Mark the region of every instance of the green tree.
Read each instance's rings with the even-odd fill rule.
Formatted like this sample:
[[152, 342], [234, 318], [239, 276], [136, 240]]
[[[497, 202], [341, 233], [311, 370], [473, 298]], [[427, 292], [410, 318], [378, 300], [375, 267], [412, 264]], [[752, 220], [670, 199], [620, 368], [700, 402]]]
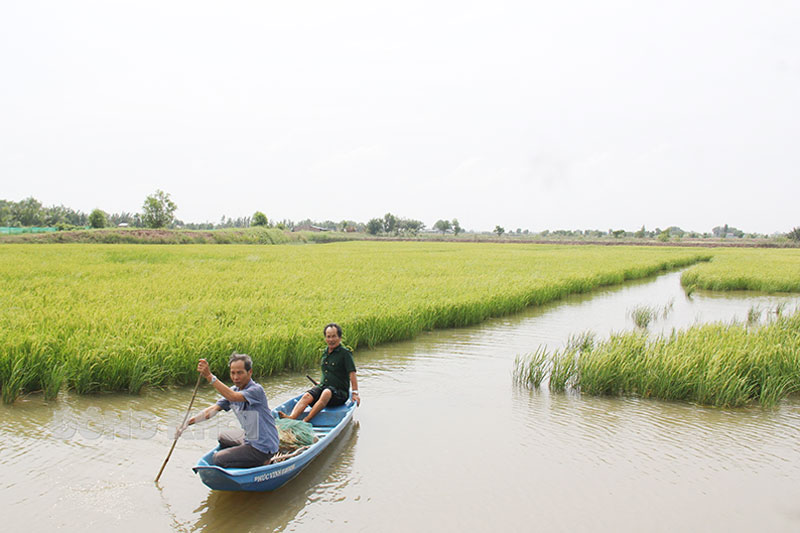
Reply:
[[451, 229], [451, 225], [450, 221], [446, 220], [437, 220], [435, 224], [434, 225], [434, 229], [438, 230], [436, 231], [441, 231], [444, 235], [447, 231]]
[[89, 225], [93, 228], [103, 228], [108, 225], [107, 216], [105, 212], [99, 209], [94, 209], [89, 216]]
[[646, 234], [646, 230], [644, 225], [642, 225], [642, 227], [633, 235], [637, 238], [644, 238]]
[[800, 242], [800, 227], [796, 227], [786, 235], [791, 240], [798, 242]]
[[411, 219], [400, 218], [397, 225], [399, 231], [405, 233], [409, 233], [415, 235], [424, 228], [424, 224], [422, 221]]
[[670, 236], [674, 236], [683, 237], [684, 233], [686, 232], [679, 227], [675, 226], [669, 226], [666, 231], [668, 231], [670, 235]]
[[495, 232], [498, 236], [499, 238], [503, 234], [505, 233], [505, 229], [502, 227], [498, 225], [497, 225], [494, 230], [494, 234]]
[[264, 213], [257, 210], [252, 217], [251, 226], [268, 226], [268, 219]]
[[398, 223], [397, 217], [390, 213], [386, 213], [384, 217], [383, 224], [383, 228], [386, 233], [393, 233], [397, 228], [397, 221]]
[[173, 221], [174, 213], [177, 209], [177, 205], [170, 199], [170, 195], [158, 189], [154, 194], [147, 197], [143, 205], [143, 210], [142, 219], [146, 227], [153, 228], [160, 228], [165, 227]]
[[744, 237], [744, 231], [726, 224], [721, 227], [718, 226], [713, 228], [712, 231], [715, 237], [726, 238], [729, 233], [736, 237]]
[[384, 225], [383, 220], [376, 218], [372, 218], [374, 219], [369, 220], [366, 226], [367, 231], [369, 234], [376, 235], [382, 230]]
[[0, 200], [0, 226], [10, 226], [12, 222], [12, 202], [5, 200]]
[[453, 231], [456, 236], [463, 231], [463, 230], [460, 225], [458, 219], [454, 218], [452, 221], [452, 227]]
[[41, 203], [32, 196], [13, 205], [12, 210], [13, 217], [19, 225], [24, 227], [39, 226], [43, 224], [44, 220]]

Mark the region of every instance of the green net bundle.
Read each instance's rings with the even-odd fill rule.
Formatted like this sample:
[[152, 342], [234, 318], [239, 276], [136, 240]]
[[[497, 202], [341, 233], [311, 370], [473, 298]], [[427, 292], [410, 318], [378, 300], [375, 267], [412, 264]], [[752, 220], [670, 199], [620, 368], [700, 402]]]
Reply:
[[286, 418], [276, 420], [280, 443], [280, 448], [281, 452], [294, 450], [300, 447], [313, 444], [317, 439], [314, 433], [312, 425], [307, 422]]

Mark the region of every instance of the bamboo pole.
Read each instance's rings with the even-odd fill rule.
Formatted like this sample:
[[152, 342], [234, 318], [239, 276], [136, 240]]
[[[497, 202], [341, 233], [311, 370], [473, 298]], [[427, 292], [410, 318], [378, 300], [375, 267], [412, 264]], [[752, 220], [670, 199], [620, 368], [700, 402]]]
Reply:
[[[193, 394], [182, 423], [181, 426], [183, 426], [188, 418], [194, 401], [202, 379], [202, 374], [199, 374], [196, 384], [194, 388]], [[176, 435], [168, 454], [157, 475], [155, 479], [156, 484], [158, 482], [165, 467], [174, 449], [178, 439], [181, 436]]]

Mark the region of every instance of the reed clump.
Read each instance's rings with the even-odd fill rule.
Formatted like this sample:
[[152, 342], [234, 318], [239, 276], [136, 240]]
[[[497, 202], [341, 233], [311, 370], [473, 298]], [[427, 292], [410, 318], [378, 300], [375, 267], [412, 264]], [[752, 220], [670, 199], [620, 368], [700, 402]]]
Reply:
[[[535, 357], [518, 359], [516, 375], [519, 382], [539, 387], [551, 366], [550, 389], [562, 391], [566, 382], [583, 393], [597, 395], [629, 395], [666, 400], [685, 401], [720, 407], [739, 407], [754, 403], [767, 407], [774, 406], [782, 399], [800, 390], [800, 311], [790, 316], [779, 315], [770, 322], [754, 328], [743, 324], [715, 324], [696, 326], [667, 336], [649, 337], [643, 330], [613, 335], [610, 339], [583, 350], [568, 347], [549, 356], [537, 352]], [[529, 380], [527, 376], [537, 376], [537, 381]]]
[[663, 307], [646, 305], [640, 305], [636, 306], [628, 312], [628, 316], [632, 319], [634, 323], [638, 328], [645, 329], [654, 321], [660, 319], [666, 319], [673, 309], [674, 301], [671, 301]]
[[355, 347], [411, 338], [424, 330], [467, 325], [590, 290], [709, 259], [707, 252], [675, 248], [479, 244], [475, 243], [347, 242], [312, 246], [63, 244], [35, 245], [0, 245], [0, 277], [3, 281], [3, 304], [0, 308], [0, 389], [6, 403], [29, 391], [41, 391], [53, 399], [63, 387], [81, 393], [112, 391], [140, 392], [144, 387], [194, 383], [198, 357], [206, 357], [217, 376], [227, 374], [227, 357], [233, 350], [253, 356], [255, 375], [267, 375], [287, 369], [304, 369], [317, 363], [324, 324], [334, 320], [343, 326], [347, 345]]

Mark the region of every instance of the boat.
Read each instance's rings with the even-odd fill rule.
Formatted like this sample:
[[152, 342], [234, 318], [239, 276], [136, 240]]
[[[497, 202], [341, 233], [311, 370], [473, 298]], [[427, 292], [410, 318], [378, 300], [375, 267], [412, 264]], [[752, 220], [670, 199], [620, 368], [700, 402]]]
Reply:
[[[212, 463], [213, 454], [220, 449], [219, 445], [204, 455], [192, 469], [199, 475], [203, 483], [214, 490], [237, 491], [253, 491], [260, 492], [276, 490], [296, 476], [315, 458], [336, 439], [353, 417], [356, 404], [351, 397], [344, 405], [321, 410], [311, 421], [317, 440], [300, 453], [282, 461], [262, 466], [247, 468], [225, 468], [217, 466]], [[289, 414], [302, 396], [298, 396], [272, 409], [273, 416], [277, 418], [279, 411]]]

